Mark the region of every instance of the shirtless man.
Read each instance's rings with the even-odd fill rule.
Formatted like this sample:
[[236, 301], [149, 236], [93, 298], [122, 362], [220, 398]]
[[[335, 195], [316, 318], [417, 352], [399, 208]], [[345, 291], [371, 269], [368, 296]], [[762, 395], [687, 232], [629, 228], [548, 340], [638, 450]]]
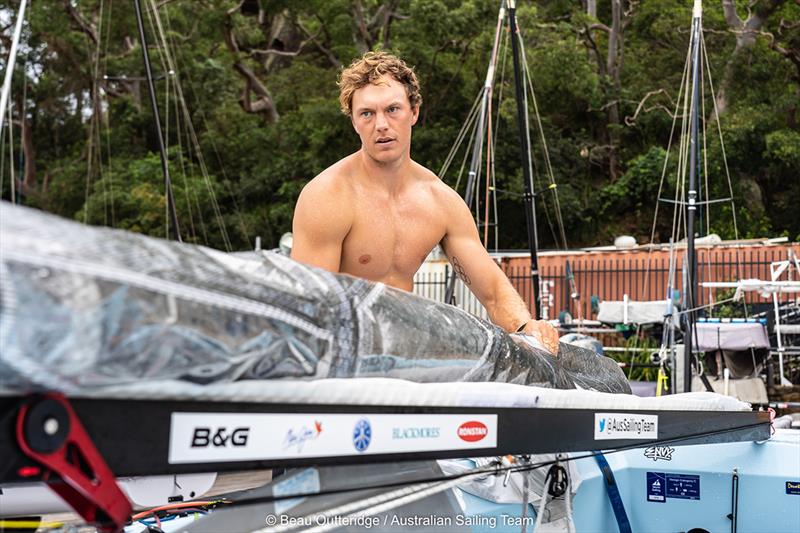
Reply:
[[362, 143], [361, 149], [331, 166], [308, 183], [299, 196], [294, 215], [292, 258], [330, 271], [345, 273], [411, 291], [414, 275], [432, 249], [439, 243], [456, 271], [484, 306], [493, 322], [508, 332], [522, 332], [533, 336], [552, 353], [558, 352], [558, 333], [548, 322], [533, 320], [524, 302], [482, 245], [470, 211], [460, 196], [433, 173], [410, 158], [411, 131], [418, 118], [422, 98], [415, 74], [401, 59], [383, 52], [368, 52], [342, 72], [339, 83], [341, 109], [349, 118]]

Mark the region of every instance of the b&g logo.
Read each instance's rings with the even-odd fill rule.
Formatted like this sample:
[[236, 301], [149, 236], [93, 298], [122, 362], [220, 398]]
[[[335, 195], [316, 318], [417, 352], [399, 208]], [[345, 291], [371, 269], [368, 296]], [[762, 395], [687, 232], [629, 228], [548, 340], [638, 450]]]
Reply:
[[249, 427], [244, 427], [236, 428], [229, 432], [227, 427], [218, 427], [214, 433], [213, 428], [207, 427], [196, 427], [194, 430], [191, 443], [191, 448], [202, 447], [227, 447], [228, 445], [236, 447], [246, 446], [249, 435]]

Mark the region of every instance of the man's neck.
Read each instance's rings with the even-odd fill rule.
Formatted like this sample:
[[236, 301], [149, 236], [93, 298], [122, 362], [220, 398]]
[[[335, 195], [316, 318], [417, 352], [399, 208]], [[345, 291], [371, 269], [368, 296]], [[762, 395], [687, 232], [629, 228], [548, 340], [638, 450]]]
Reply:
[[362, 149], [357, 154], [358, 159], [366, 177], [374, 184], [379, 184], [385, 187], [391, 191], [401, 188], [410, 178], [411, 159], [409, 154], [389, 163], [384, 163], [376, 161], [372, 158]]

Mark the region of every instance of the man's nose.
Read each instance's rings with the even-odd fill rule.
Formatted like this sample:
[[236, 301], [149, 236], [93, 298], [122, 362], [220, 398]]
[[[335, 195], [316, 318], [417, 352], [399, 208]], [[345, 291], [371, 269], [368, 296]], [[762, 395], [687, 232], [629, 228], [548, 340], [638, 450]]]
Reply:
[[376, 120], [376, 128], [379, 130], [383, 130], [388, 129], [388, 122], [386, 117], [384, 113], [377, 113]]

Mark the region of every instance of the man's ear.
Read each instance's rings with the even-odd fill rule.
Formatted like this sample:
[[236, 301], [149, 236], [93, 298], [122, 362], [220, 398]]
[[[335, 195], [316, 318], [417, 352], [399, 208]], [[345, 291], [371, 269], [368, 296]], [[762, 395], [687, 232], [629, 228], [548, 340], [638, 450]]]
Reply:
[[412, 126], [414, 126], [418, 120], [420, 107], [421, 104], [415, 105], [417, 106], [412, 107], [412, 114], [413, 112], [412, 119]]
[[360, 135], [357, 128], [356, 124], [353, 117], [352, 112], [350, 115], [351, 124], [355, 132]]

